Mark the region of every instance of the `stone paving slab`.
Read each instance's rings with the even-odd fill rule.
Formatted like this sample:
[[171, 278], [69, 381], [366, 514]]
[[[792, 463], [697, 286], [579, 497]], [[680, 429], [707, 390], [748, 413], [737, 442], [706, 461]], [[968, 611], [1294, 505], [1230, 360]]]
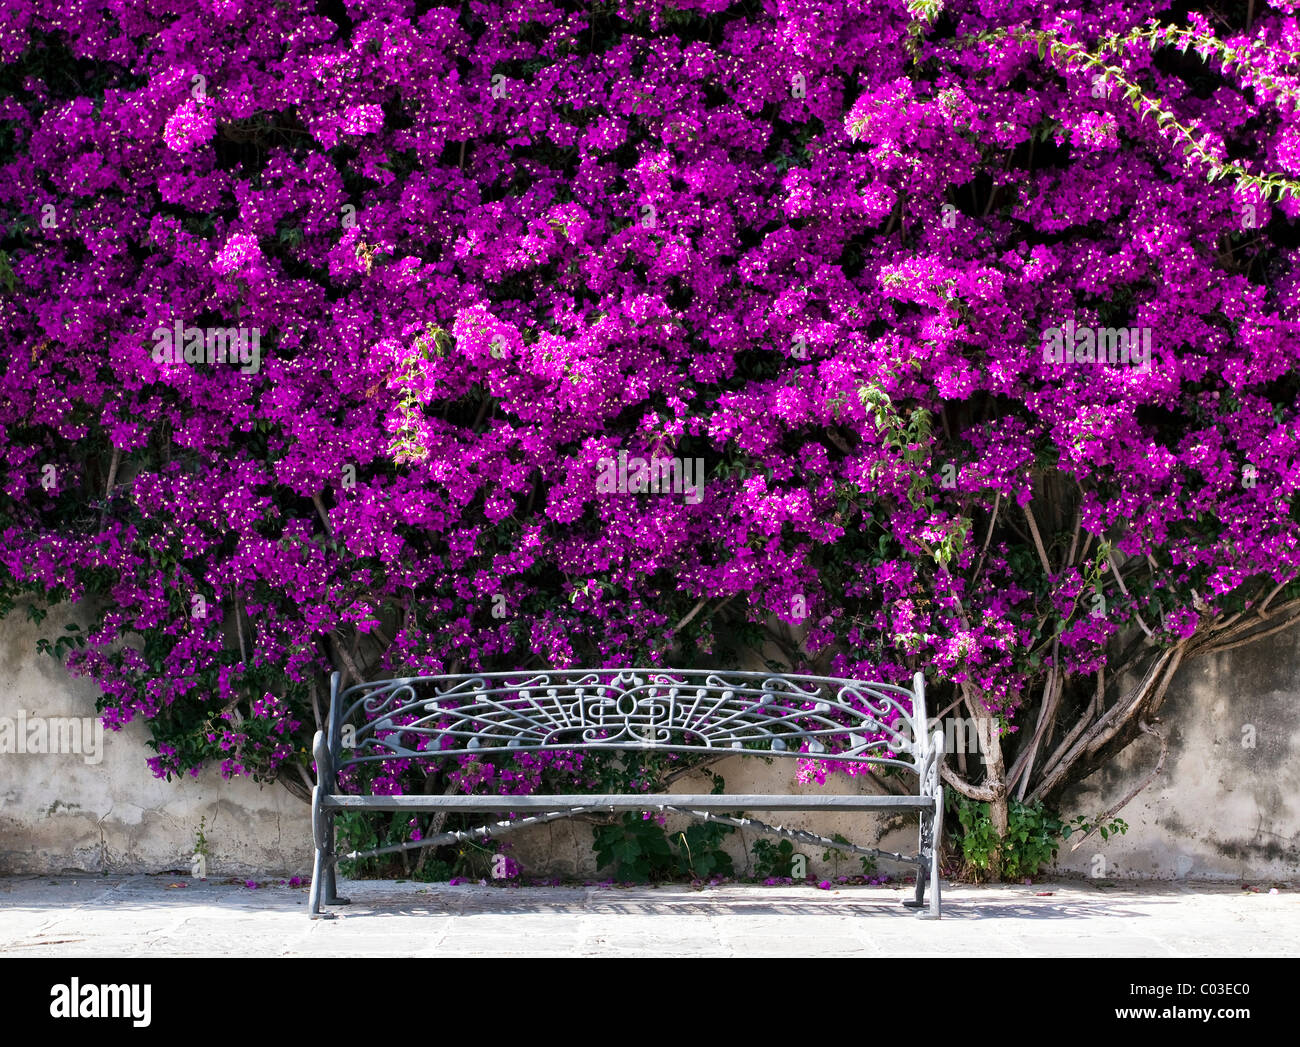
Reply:
[[0, 956], [480, 956], [1101, 956], [1105, 957], [1300, 956], [1300, 889], [1283, 885], [1277, 894], [1254, 893], [1232, 884], [1065, 881], [1019, 885], [945, 885], [943, 921], [921, 921], [899, 903], [913, 892], [907, 887], [844, 886], [830, 891], [800, 886], [525, 887], [354, 880], [339, 888], [354, 904], [336, 909], [338, 919], [311, 921], [306, 916], [307, 889], [275, 884], [252, 889], [241, 883], [139, 874], [135, 876], [24, 876], [0, 878]]

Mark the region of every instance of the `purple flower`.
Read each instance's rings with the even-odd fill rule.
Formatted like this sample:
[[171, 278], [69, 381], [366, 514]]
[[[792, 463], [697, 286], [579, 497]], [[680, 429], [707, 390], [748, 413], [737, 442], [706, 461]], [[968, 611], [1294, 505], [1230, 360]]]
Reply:
[[[1203, 3], [1159, 40], [1127, 33], [1114, 5], [968, 4], [919, 35], [923, 57], [897, 45], [926, 20], [915, 4], [728, 5], [721, 0], [642, 5], [648, 60], [620, 19], [591, 19], [567, 4], [432, 6], [416, 19], [386, 0], [337, 33], [307, 5], [101, 5], [106, 18], [51, 20], [28, 0], [11, 0], [0, 49], [23, 89], [1, 97], [0, 209], [27, 222], [0, 254], [5, 316], [0, 408], [0, 588], [79, 603], [92, 618], [62, 657], [97, 688], [105, 730], [143, 720], [157, 748], [149, 772], [277, 780], [310, 767], [323, 673], [354, 648], [380, 676], [536, 666], [709, 664], [739, 623], [778, 620], [801, 630], [801, 650], [836, 676], [908, 685], [914, 665], [972, 695], [973, 713], [1005, 722], [1008, 754], [1021, 752], [1045, 691], [1086, 689], [1131, 631], [1160, 647], [1208, 640], [1298, 577], [1300, 418], [1292, 391], [1300, 269], [1285, 231], [1300, 215], [1300, 117], [1294, 104], [1295, 2], [1271, 0], [1249, 26], [1227, 26]], [[601, 786], [604, 757], [562, 752], [466, 757], [448, 773], [428, 754], [461, 747], [472, 731], [449, 714], [434, 734], [400, 717], [361, 742], [401, 753], [340, 774], [341, 789], [417, 795], [432, 774], [462, 793], [520, 794]], [[895, 746], [897, 717], [792, 756], [802, 785], [870, 772], [867, 762], [838, 759], [851, 744]], [[1123, 90], [1034, 38], [1040, 33], [1115, 63], [1167, 112], [1135, 112]], [[58, 47], [78, 57], [78, 76], [52, 75], [30, 58]], [[1174, 48], [1202, 57], [1203, 92], [1167, 60]], [[655, 792], [675, 752], [628, 788]]]

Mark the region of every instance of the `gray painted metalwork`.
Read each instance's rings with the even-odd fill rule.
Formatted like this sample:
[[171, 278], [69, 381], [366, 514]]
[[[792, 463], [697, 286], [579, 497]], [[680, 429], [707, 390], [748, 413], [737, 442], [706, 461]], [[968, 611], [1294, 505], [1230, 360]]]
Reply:
[[[816, 795], [635, 793], [631, 794], [567, 794], [568, 805], [589, 810], [655, 810], [668, 805], [683, 804], [714, 810], [866, 810], [884, 808], [928, 811], [933, 805], [929, 798], [897, 795], [845, 794]], [[377, 796], [339, 795], [323, 800], [324, 809], [361, 809], [390, 811], [427, 809], [431, 800], [436, 800], [438, 809], [468, 812], [508, 812], [541, 808], [549, 810], [556, 806], [556, 795], [452, 795], [431, 797], [426, 795], [393, 795]]]
[[[601, 810], [664, 810], [912, 864], [917, 866], [916, 899], [904, 904], [921, 909], [927, 879], [933, 884], [928, 917], [940, 916], [938, 849], [942, 825], [942, 790], [939, 785], [943, 732], [928, 730], [922, 673], [915, 674], [912, 687], [806, 675], [659, 669], [579, 669], [400, 678], [358, 684], [340, 693], [337, 673], [332, 677], [328, 729], [317, 732], [312, 749], [318, 771], [312, 806], [316, 854], [309, 905], [312, 919], [330, 916], [320, 906], [347, 904], [336, 895], [336, 862], [468, 839], [488, 839], [523, 826]], [[917, 793], [911, 796], [652, 794], [485, 796], [359, 796], [338, 792], [338, 772], [352, 766], [395, 759], [430, 761], [471, 753], [480, 756], [552, 750], [645, 750], [786, 757], [899, 767], [917, 775]], [[712, 813], [749, 810], [917, 810], [920, 814], [919, 851], [913, 857], [837, 843], [810, 833]], [[334, 818], [340, 809], [384, 810], [538, 812], [526, 818], [462, 832], [441, 833], [421, 841], [339, 856], [334, 849]]]
[[[356, 851], [332, 856], [331, 861], [354, 860], [367, 857], [459, 842], [484, 842], [520, 829], [603, 809], [589, 807], [555, 811], [468, 830], [446, 831], [416, 842], [391, 845], [362, 852]], [[822, 837], [807, 831], [787, 829], [749, 818], [734, 818], [703, 811], [663, 805], [655, 808], [663, 812], [687, 815], [703, 821], [713, 821], [817, 846], [911, 864], [915, 862], [914, 857]]]

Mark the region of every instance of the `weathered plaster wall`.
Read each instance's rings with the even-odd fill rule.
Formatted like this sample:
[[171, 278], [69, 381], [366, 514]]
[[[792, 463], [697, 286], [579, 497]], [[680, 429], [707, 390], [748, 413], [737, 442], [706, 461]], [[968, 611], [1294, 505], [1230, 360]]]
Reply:
[[[0, 753], [0, 873], [189, 871], [201, 817], [209, 848], [208, 876], [300, 874], [310, 869], [311, 836], [307, 806], [279, 786], [259, 786], [242, 778], [225, 782], [214, 768], [195, 779], [167, 782], [153, 778], [144, 761], [155, 753], [146, 745], [148, 733], [140, 723], [132, 723], [119, 732], [103, 731], [98, 761], [90, 739], [83, 741], [83, 753]], [[93, 717], [98, 691], [88, 680], [71, 678], [51, 657], [36, 652], [37, 637], [58, 637], [73, 612], [55, 607], [39, 629], [16, 612], [0, 623], [0, 716], [16, 721], [22, 710], [29, 717]]]
[[[1300, 879], [1300, 661], [1295, 650], [1299, 629], [1215, 658], [1186, 664], [1174, 682], [1162, 713], [1172, 744], [1163, 775], [1120, 813], [1132, 827], [1127, 835], [1104, 842], [1094, 836], [1077, 851], [1062, 853], [1058, 869], [1083, 875], [1266, 880]], [[147, 732], [137, 723], [119, 732], [105, 732], [98, 763], [76, 754], [0, 753], [0, 872], [145, 872], [188, 870], [201, 817], [210, 849], [209, 875], [292, 875], [309, 871], [311, 845], [308, 807], [281, 787], [222, 780], [216, 770], [171, 783], [153, 779], [145, 766]], [[16, 614], [0, 623], [0, 671], [8, 684], [0, 693], [0, 715], [93, 716], [97, 690], [88, 681], [71, 679], [53, 660], [36, 652], [37, 637], [57, 637], [71, 612], [58, 607], [39, 629]], [[533, 875], [596, 875], [587, 824], [558, 822], [516, 836], [513, 853]], [[807, 815], [748, 812], [767, 822], [845, 836], [869, 846], [912, 851], [916, 842], [915, 822], [869, 815]], [[1067, 797], [1061, 811], [1066, 815], [1099, 813], [1117, 799], [1154, 763], [1156, 746], [1146, 739]], [[816, 790], [793, 785], [793, 762], [732, 758], [714, 767], [726, 780], [728, 791]], [[754, 833], [742, 830], [728, 839], [738, 871], [746, 872]], [[800, 845], [814, 872], [832, 872], [818, 848]], [[676, 782], [675, 790], [708, 792], [711, 783], [701, 778]], [[855, 792], [860, 781], [843, 779], [827, 787]], [[851, 858], [838, 871], [858, 871]]]
[[[1300, 628], [1291, 628], [1250, 646], [1182, 664], [1160, 713], [1171, 746], [1161, 775], [1119, 813], [1130, 827], [1126, 835], [1103, 842], [1094, 834], [1076, 852], [1065, 848], [1058, 859], [1060, 869], [1110, 877], [1271, 880], [1300, 880], [1300, 641]], [[1098, 814], [1120, 800], [1154, 765], [1160, 748], [1154, 738], [1144, 738], [1066, 797], [1062, 808], [1071, 813]]]

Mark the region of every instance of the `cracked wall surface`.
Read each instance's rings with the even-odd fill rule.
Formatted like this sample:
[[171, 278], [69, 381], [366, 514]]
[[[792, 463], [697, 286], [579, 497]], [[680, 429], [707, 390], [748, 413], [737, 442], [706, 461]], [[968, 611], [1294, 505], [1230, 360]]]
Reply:
[[[1250, 647], [1183, 664], [1161, 713], [1171, 742], [1163, 774], [1119, 813], [1131, 826], [1126, 836], [1087, 840], [1079, 850], [1062, 849], [1057, 870], [1094, 876], [1288, 881], [1300, 878], [1300, 663], [1295, 653], [1300, 630], [1288, 630]], [[216, 769], [171, 783], [152, 778], [144, 761], [152, 755], [144, 726], [135, 722], [119, 732], [103, 732], [102, 759], [93, 764], [80, 754], [0, 753], [0, 873], [131, 872], [189, 871], [201, 818], [208, 841], [208, 876], [300, 876], [310, 870], [311, 838], [308, 806], [280, 786], [222, 779]], [[98, 691], [88, 680], [71, 678], [54, 660], [37, 652], [38, 637], [55, 638], [77, 614], [66, 606], [53, 609], [39, 628], [16, 614], [0, 622], [0, 668], [7, 685], [0, 693], [0, 716], [84, 717], [93, 715]], [[589, 824], [557, 822], [512, 835], [512, 853], [529, 875], [603, 877], [594, 865]], [[916, 822], [870, 814], [832, 815], [749, 812], [760, 820], [829, 836], [837, 832], [864, 846], [911, 852], [916, 846]], [[1097, 814], [1124, 795], [1153, 765], [1158, 747], [1146, 738], [1063, 798], [1062, 815]], [[818, 786], [795, 786], [793, 762], [732, 757], [715, 766], [731, 791], [817, 792]], [[857, 873], [857, 859], [823, 862], [821, 848], [797, 843], [817, 875]], [[739, 875], [752, 870], [749, 851], [757, 834], [742, 829], [726, 839]], [[711, 791], [707, 778], [675, 782], [674, 791]], [[859, 780], [837, 778], [826, 787], [848, 793], [864, 787]], [[897, 872], [897, 864], [881, 861], [880, 872]], [[673, 817], [670, 829], [687, 824]]]
[[[1300, 659], [1297, 655], [1300, 628], [1290, 628], [1243, 648], [1182, 663], [1159, 714], [1171, 745], [1161, 774], [1118, 814], [1130, 827], [1127, 833], [1104, 842], [1094, 835], [1075, 851], [1067, 846], [1058, 857], [1058, 868], [1091, 876], [1283, 881], [1300, 879]], [[1065, 796], [1063, 811], [1096, 815], [1121, 799], [1155, 766], [1160, 744], [1146, 737]]]

